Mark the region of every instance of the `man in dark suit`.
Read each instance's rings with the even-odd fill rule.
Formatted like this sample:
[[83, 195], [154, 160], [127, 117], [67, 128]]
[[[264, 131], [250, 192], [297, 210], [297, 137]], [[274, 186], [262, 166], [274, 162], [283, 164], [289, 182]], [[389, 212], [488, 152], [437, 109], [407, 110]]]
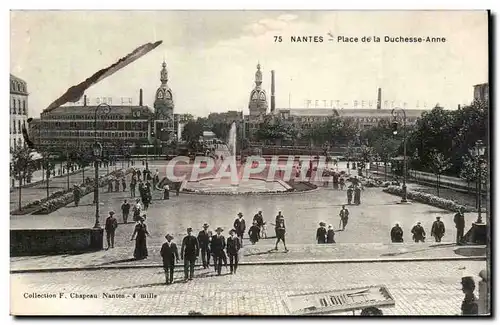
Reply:
[[227, 240], [227, 246], [226, 250], [228, 255], [229, 255], [230, 265], [230, 270], [231, 274], [236, 273], [237, 268], [238, 264], [238, 254], [241, 247], [240, 239], [239, 238], [235, 236], [236, 231], [232, 229], [230, 232], [230, 236]]
[[211, 242], [211, 251], [214, 257], [214, 263], [215, 269], [218, 275], [222, 274], [221, 273], [222, 265], [225, 255], [224, 250], [226, 246], [225, 238], [222, 235], [223, 228], [219, 227], [216, 230], [216, 235], [213, 236]]
[[455, 214], [454, 218], [454, 222], [457, 230], [456, 235], [456, 244], [459, 245], [463, 243], [463, 239], [465, 226], [465, 219], [464, 215], [465, 209], [464, 207], [460, 207], [458, 212]]
[[326, 236], [327, 234], [326, 225], [324, 222], [320, 222], [320, 227], [317, 229], [316, 238], [318, 244], [325, 244], [326, 242]]
[[187, 230], [187, 235], [183, 239], [181, 249], [181, 259], [184, 259], [184, 279], [185, 281], [189, 280], [193, 280], [194, 272], [194, 268], [196, 260], [199, 254], [199, 245], [198, 241], [196, 237], [192, 235], [192, 229], [190, 226]]
[[203, 226], [203, 230], [200, 231], [197, 238], [200, 246], [202, 259], [203, 268], [205, 269], [209, 267], [210, 261], [210, 251], [209, 247], [210, 239], [208, 231], [209, 226], [206, 222]]
[[241, 242], [241, 246], [243, 243], [243, 235], [245, 232], [246, 228], [246, 224], [244, 218], [243, 220], [243, 215], [240, 211], [238, 214], [238, 218], [236, 218], [233, 225], [234, 229], [235, 230], [237, 235], [240, 239]]
[[162, 257], [163, 261], [163, 267], [165, 272], [166, 280], [166, 285], [173, 283], [173, 276], [174, 272], [175, 262], [179, 262], [179, 258], [178, 249], [175, 243], [172, 242], [173, 237], [169, 233], [165, 237], [167, 241], [162, 246], [160, 253]]

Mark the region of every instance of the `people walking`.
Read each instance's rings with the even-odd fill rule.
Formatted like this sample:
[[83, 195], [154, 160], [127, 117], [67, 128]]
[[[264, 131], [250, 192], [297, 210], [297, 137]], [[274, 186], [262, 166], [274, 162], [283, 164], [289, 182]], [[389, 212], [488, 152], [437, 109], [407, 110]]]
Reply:
[[392, 243], [402, 243], [403, 241], [403, 230], [400, 226], [399, 223], [396, 223], [394, 227], [391, 230], [390, 234]]
[[239, 212], [238, 214], [238, 218], [236, 218], [233, 224], [233, 226], [235, 230], [237, 235], [240, 239], [241, 243], [241, 246], [243, 246], [243, 236], [245, 232], [246, 228], [246, 224], [244, 219], [243, 216], [242, 212]]
[[260, 238], [260, 232], [261, 230], [259, 226], [258, 228], [258, 222], [257, 220], [253, 220], [253, 224], [252, 225], [249, 229], [248, 233], [249, 237], [251, 243], [254, 244], [258, 242]]
[[124, 200], [123, 204], [121, 205], [121, 209], [122, 213], [123, 223], [126, 224], [128, 223], [128, 219], [130, 210], [130, 204], [126, 201], [128, 200]]
[[75, 207], [78, 207], [80, 200], [81, 196], [81, 192], [80, 188], [76, 185], [74, 185], [73, 189], [73, 193], [75, 205]]
[[147, 229], [147, 225], [145, 223], [145, 215], [140, 217], [138, 222], [135, 227], [132, 236], [131, 241], [135, 240], [136, 241], [134, 253], [134, 258], [138, 260], [147, 258], [148, 254], [146, 237], [150, 235]]
[[140, 199], [136, 199], [136, 203], [133, 208], [133, 221], [137, 222], [138, 221], [139, 221], [142, 211], [142, 206], [140, 202]]
[[198, 241], [196, 237], [192, 235], [192, 230], [190, 226], [187, 230], [187, 235], [183, 239], [181, 249], [181, 257], [184, 261], [184, 279], [185, 281], [189, 280], [193, 280], [195, 263], [198, 257], [200, 249]]
[[118, 227], [118, 223], [116, 218], [114, 216], [115, 212], [114, 211], [110, 211], [105, 223], [105, 227], [107, 243], [107, 249], [112, 248], [114, 248], [114, 241], [116, 228]]
[[342, 190], [343, 191], [345, 187], [345, 181], [343, 177], [341, 176], [339, 180], [340, 190]]
[[328, 228], [326, 238], [327, 236], [326, 242], [329, 243], [336, 243], [334, 238], [335, 236], [335, 232], [332, 225], [328, 225]]
[[340, 220], [339, 227], [342, 231], [344, 231], [347, 224], [348, 224], [349, 214], [349, 210], [345, 208], [345, 205], [342, 205], [342, 208], [339, 213]]
[[436, 219], [437, 220], [433, 222], [431, 230], [431, 236], [433, 236], [434, 237], [436, 242], [441, 242], [441, 240], [445, 233], [445, 227], [444, 223], [439, 219], [442, 217], [437, 216]]
[[230, 268], [230, 272], [231, 274], [236, 273], [238, 265], [238, 262], [239, 256], [238, 256], [241, 245], [240, 238], [236, 236], [236, 231], [233, 229], [229, 232], [230, 236], [227, 240], [226, 250], [228, 257], [229, 255]]
[[166, 284], [168, 285], [173, 283], [173, 279], [175, 263], [179, 261], [179, 255], [177, 246], [173, 241], [172, 243], [173, 236], [169, 234], [165, 235], [166, 241], [161, 248], [160, 255], [162, 256], [164, 272], [165, 272]]
[[352, 200], [353, 196], [353, 192], [354, 190], [352, 185], [349, 185], [346, 192], [347, 195], [348, 205], [351, 205]]
[[159, 172], [157, 168], [153, 177], [153, 187], [157, 187], [156, 186], [159, 182]]
[[167, 184], [165, 184], [163, 188], [163, 199], [165, 200], [169, 200], [170, 188], [171, 187]]
[[320, 222], [319, 224], [319, 228], [317, 229], [316, 236], [317, 244], [325, 244], [326, 242], [326, 236], [327, 234], [326, 225], [324, 222]]
[[217, 276], [221, 274], [222, 264], [225, 258], [225, 255], [224, 250], [226, 246], [225, 238], [222, 234], [223, 229], [219, 226], [216, 230], [216, 235], [213, 236], [211, 240], [211, 248], [210, 248], [213, 255], [214, 261], [214, 265], [215, 271], [217, 272]]
[[125, 192], [126, 190], [126, 180], [124, 176], [121, 180], [122, 186], [122, 191]]
[[277, 238], [275, 246], [275, 250], [278, 250], [277, 246], [280, 241], [282, 241], [284, 245], [285, 251], [286, 252], [288, 252], [286, 245], [285, 237], [286, 231], [284, 216], [280, 213], [282, 212], [280, 210], [278, 214], [276, 217], [275, 229], [276, 237]]
[[119, 178], [115, 178], [115, 192], [119, 192], [120, 183], [120, 179]]
[[136, 190], [135, 192], [136, 188], [137, 180], [135, 175], [133, 175], [130, 183], [130, 187], [131, 197], [135, 197], [136, 195]]
[[412, 228], [411, 233], [413, 234], [413, 238], [415, 242], [416, 243], [421, 242], [425, 242], [425, 238], [426, 234], [424, 229], [421, 225], [421, 222], [417, 222], [417, 224]]
[[460, 207], [458, 212], [456, 213], [454, 217], [454, 221], [456, 229], [456, 244], [458, 245], [462, 244], [464, 239], [465, 217], [464, 215], [465, 209], [464, 207]]
[[255, 214], [253, 218], [253, 222], [256, 222], [257, 227], [261, 228], [264, 222], [262, 212], [260, 209], [257, 214]]
[[197, 237], [201, 252], [202, 262], [204, 270], [205, 269], [209, 267], [210, 263], [210, 246], [209, 248], [210, 241], [210, 237], [208, 229], [209, 227], [208, 223], [204, 223], [203, 225], [203, 229], [199, 232]]
[[354, 191], [354, 204], [359, 205], [361, 204], [361, 187], [359, 186], [355, 186]]

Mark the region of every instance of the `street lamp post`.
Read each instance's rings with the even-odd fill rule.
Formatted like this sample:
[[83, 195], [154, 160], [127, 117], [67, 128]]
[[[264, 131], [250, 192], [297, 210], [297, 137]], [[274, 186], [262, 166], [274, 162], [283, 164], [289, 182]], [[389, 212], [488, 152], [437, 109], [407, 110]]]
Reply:
[[99, 217], [99, 181], [98, 177], [99, 163], [99, 159], [102, 153], [102, 146], [99, 142], [95, 142], [93, 146], [94, 161], [95, 177], [95, 187], [94, 191], [95, 203], [95, 223], [94, 228], [100, 228]]
[[475, 158], [476, 162], [476, 170], [477, 190], [477, 194], [476, 192], [478, 203], [478, 217], [476, 223], [480, 224], [482, 223], [481, 206], [481, 186], [482, 181], [481, 164], [482, 158], [485, 152], [485, 147], [482, 141], [478, 140], [476, 143], [474, 148], [470, 150], [471, 155]]
[[[106, 115], [111, 111], [111, 107], [107, 104], [106, 103], [102, 103], [97, 106], [96, 107], [94, 111], [94, 143], [97, 143], [97, 138], [98, 140], [97, 133], [97, 118], [99, 110], [101, 109], [103, 114]], [[98, 202], [98, 197], [97, 199], [98, 193], [98, 187], [96, 190], [97, 192], [94, 192], [94, 201], [97, 206]], [[98, 171], [96, 168], [96, 185], [97, 183]], [[101, 152], [99, 153], [99, 157], [102, 153], [102, 144], [100, 148]], [[99, 167], [99, 162], [96, 161], [96, 165], [98, 169]]]
[[398, 131], [397, 130], [397, 119], [398, 115], [397, 112], [398, 110], [402, 112], [403, 116], [403, 154], [404, 158], [403, 165], [403, 184], [402, 186], [403, 194], [401, 202], [403, 203], [407, 203], [407, 187], [406, 183], [407, 179], [407, 164], [406, 141], [406, 112], [404, 108], [394, 108], [391, 113], [394, 119], [393, 122], [393, 134], [396, 135]]

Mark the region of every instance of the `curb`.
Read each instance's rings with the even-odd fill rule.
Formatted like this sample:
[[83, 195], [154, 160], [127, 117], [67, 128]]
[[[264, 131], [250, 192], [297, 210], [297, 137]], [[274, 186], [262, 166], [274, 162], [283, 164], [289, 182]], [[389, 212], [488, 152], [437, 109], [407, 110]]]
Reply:
[[[449, 261], [485, 261], [487, 260], [486, 256], [464, 257], [457, 257], [429, 258], [396, 258], [374, 259], [341, 259], [305, 260], [271, 261], [249, 262], [241, 262], [237, 265], [241, 266], [262, 265], [268, 266], [275, 265], [292, 265], [315, 264], [350, 264], [373, 263], [386, 263], [409, 262], [426, 262]], [[163, 264], [144, 264], [142, 265], [121, 265], [116, 266], [106, 265], [76, 267], [50, 268], [36, 269], [28, 269], [10, 270], [10, 274], [41, 273], [86, 271], [109, 270], [131, 269], [146, 268], [162, 268]], [[177, 268], [184, 268], [180, 263], [175, 266]], [[200, 267], [203, 265], [198, 263], [197, 262], [196, 267]]]

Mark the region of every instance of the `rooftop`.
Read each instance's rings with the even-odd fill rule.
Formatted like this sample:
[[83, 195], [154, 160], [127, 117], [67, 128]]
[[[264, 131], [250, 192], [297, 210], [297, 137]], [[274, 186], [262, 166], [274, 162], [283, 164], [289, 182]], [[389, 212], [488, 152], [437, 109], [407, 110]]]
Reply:
[[[61, 106], [45, 114], [49, 115], [56, 114], [83, 114], [94, 113], [96, 108], [99, 105], [93, 105], [81, 106], [83, 105], [76, 106], [68, 105], [66, 106]], [[147, 106], [109, 105], [110, 109], [110, 114], [131, 114], [137, 111], [153, 114], [153, 111]]]

